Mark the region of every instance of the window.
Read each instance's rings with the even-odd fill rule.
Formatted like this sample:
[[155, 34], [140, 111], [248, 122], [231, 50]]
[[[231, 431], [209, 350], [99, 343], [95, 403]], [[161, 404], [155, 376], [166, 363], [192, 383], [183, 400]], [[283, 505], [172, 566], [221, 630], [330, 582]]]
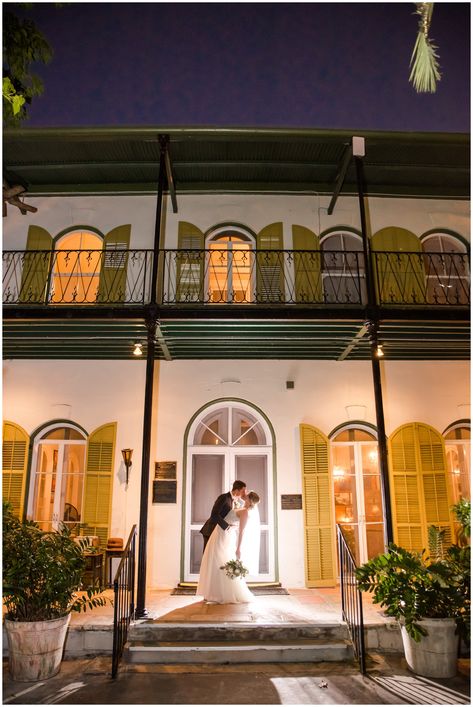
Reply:
[[384, 551], [384, 535], [383, 506], [378, 458], [378, 447], [376, 438], [370, 429], [347, 427], [336, 434], [331, 443], [332, 455], [332, 467], [336, 522], [342, 526], [344, 533], [358, 564], [362, 563]]
[[50, 295], [50, 300], [52, 304], [67, 303], [94, 303], [97, 299], [101, 267], [103, 242], [99, 236], [91, 232], [85, 231], [75, 231], [64, 236], [56, 243], [55, 256]]
[[437, 233], [426, 236], [422, 242], [424, 254], [424, 263], [427, 280], [427, 301], [431, 304], [469, 304], [469, 277], [468, 258], [464, 244], [457, 238], [449, 234], [443, 233]]
[[470, 427], [463, 423], [449, 427], [444, 435], [447, 461], [447, 468], [450, 480], [452, 493], [452, 499], [454, 503], [458, 502], [461, 498], [470, 499]]
[[219, 233], [211, 238], [208, 243], [209, 251], [207, 285], [209, 296], [209, 301], [213, 303], [237, 303], [250, 302], [252, 298], [252, 257], [253, 244], [249, 237], [240, 233]]
[[322, 263], [322, 272], [324, 296], [325, 303], [362, 303], [366, 301], [366, 293], [365, 274], [363, 254], [363, 246], [361, 237], [353, 233], [341, 231], [331, 233], [321, 237]]

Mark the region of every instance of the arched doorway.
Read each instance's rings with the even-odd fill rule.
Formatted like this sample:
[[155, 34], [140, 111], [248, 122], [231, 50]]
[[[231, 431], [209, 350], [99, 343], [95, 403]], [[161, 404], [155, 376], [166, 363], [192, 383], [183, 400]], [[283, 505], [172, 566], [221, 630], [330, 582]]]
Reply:
[[57, 530], [61, 523], [67, 525], [73, 534], [78, 534], [82, 511], [85, 475], [87, 440], [83, 431], [71, 424], [61, 422], [44, 427], [34, 440], [28, 503], [27, 517], [37, 522], [43, 531]]
[[207, 237], [208, 258], [206, 290], [209, 294], [209, 301], [213, 303], [245, 303], [253, 301], [255, 292], [253, 257], [254, 259], [254, 241], [252, 237], [242, 231], [227, 228], [211, 234]]
[[347, 425], [337, 429], [331, 436], [332, 466], [336, 523], [340, 524], [358, 564], [362, 564], [379, 553], [384, 552], [384, 534], [383, 507], [379, 466], [377, 437], [374, 429], [359, 423], [355, 425]]
[[84, 230], [75, 230], [66, 234], [57, 240], [55, 247], [55, 262], [51, 280], [50, 299], [52, 304], [82, 303], [80, 304], [94, 303], [97, 299], [102, 262], [103, 239], [93, 232]]
[[250, 581], [267, 582], [276, 581], [277, 570], [275, 556], [275, 519], [274, 500], [276, 491], [275, 486], [273, 457], [274, 449], [274, 436], [266, 417], [250, 404], [237, 400], [225, 400], [210, 404], [198, 412], [189, 425], [185, 440], [186, 464], [184, 478], [183, 506], [182, 563], [181, 573], [182, 581], [198, 581], [203, 548], [203, 540], [200, 529], [209, 516], [215, 499], [222, 493], [231, 489], [234, 479], [245, 480], [248, 489], [257, 491], [261, 499], [259, 506], [261, 525], [261, 535], [259, 573], [246, 578]]

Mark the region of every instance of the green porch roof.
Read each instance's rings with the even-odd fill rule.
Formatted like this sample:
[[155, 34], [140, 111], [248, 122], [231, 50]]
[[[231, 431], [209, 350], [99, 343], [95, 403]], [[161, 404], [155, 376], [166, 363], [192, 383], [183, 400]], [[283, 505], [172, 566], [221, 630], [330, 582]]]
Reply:
[[[129, 128], [77, 128], [11, 129], [4, 132], [3, 161], [9, 181], [15, 176], [28, 184], [28, 194], [117, 193], [155, 193], [157, 189], [159, 154], [158, 135], [168, 135], [177, 194], [185, 192], [304, 192], [332, 194], [343, 155], [353, 136], [366, 137], [365, 173], [367, 194], [376, 195], [469, 198], [470, 144], [469, 135], [452, 133], [420, 133], [353, 130], [333, 130], [250, 128], [186, 128], [158, 126]], [[356, 176], [353, 163], [348, 169], [341, 194], [356, 194]]]

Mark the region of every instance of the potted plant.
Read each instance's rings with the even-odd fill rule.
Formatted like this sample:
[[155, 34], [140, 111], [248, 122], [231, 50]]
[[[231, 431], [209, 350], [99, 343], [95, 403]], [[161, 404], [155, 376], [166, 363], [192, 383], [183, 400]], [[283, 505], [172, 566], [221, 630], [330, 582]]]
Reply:
[[85, 565], [84, 550], [85, 543], [74, 541], [68, 529], [64, 526], [57, 531], [43, 532], [34, 521], [18, 521], [8, 503], [3, 505], [3, 595], [6, 612], [5, 623], [9, 648], [9, 668], [14, 680], [33, 681], [50, 678], [59, 671], [71, 611], [80, 611], [106, 604], [106, 598], [97, 595], [100, 589], [90, 589], [79, 594]]
[[[405, 655], [409, 668], [418, 674], [428, 677], [453, 677], [456, 673], [459, 635], [469, 636], [470, 604], [470, 545], [451, 545], [445, 549], [445, 532], [432, 526], [429, 530], [429, 540], [430, 552], [415, 553], [393, 544], [389, 545], [388, 551], [377, 556], [358, 568], [356, 573], [359, 589], [373, 593], [373, 599], [383, 607], [387, 615], [396, 618], [400, 623]], [[457, 520], [465, 527], [457, 503], [454, 509]], [[463, 500], [461, 512], [465, 515], [465, 504]]]

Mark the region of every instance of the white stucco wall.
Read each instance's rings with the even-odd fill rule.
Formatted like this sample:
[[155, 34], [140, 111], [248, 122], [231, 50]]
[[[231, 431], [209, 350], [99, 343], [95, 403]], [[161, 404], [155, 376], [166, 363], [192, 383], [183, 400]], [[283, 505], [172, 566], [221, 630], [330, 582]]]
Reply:
[[[147, 580], [150, 587], [173, 587], [180, 579], [183, 449], [184, 433], [189, 420], [200, 407], [220, 397], [242, 398], [260, 408], [268, 417], [274, 429], [276, 439], [278, 532], [280, 579], [288, 587], [304, 586], [302, 511], [280, 511], [280, 494], [302, 493], [298, 426], [302, 422], [311, 424], [328, 434], [338, 425], [348, 421], [346, 405], [366, 405], [366, 422], [376, 423], [372, 389], [371, 366], [369, 362], [294, 361], [236, 361], [177, 361], [156, 363], [151, 460]], [[30, 434], [39, 426], [57, 416], [57, 403], [71, 405], [70, 418], [89, 432], [108, 421], [118, 422], [111, 535], [124, 537], [139, 517], [143, 404], [144, 400], [145, 366], [144, 361], [35, 361], [20, 360], [4, 362], [3, 418], [16, 422]], [[419, 421], [428, 423], [441, 432], [453, 421], [469, 416], [469, 366], [467, 362], [383, 362], [383, 387], [387, 435], [406, 422]], [[152, 504], [151, 484], [156, 460], [177, 460], [178, 484], [177, 504]], [[125, 490], [120, 450], [126, 446], [135, 449], [129, 487]], [[286, 380], [294, 380], [295, 390], [286, 390]], [[241, 381], [237, 383], [221, 383], [228, 378]], [[209, 497], [209, 511], [214, 499]]]
[[[173, 215], [170, 200], [166, 198], [165, 247], [177, 247], [178, 221], [190, 221], [204, 232], [220, 223], [236, 222], [256, 232], [272, 222], [283, 221], [285, 248], [292, 248], [292, 224], [304, 225], [319, 234], [329, 228], [340, 226], [360, 227], [358, 200], [354, 197], [340, 197], [332, 216], [327, 214], [330, 197], [316, 195], [271, 195], [221, 194], [203, 195], [179, 194], [178, 199], [179, 213]], [[37, 207], [39, 212], [22, 216], [16, 208], [8, 207], [8, 217], [4, 221], [4, 249], [21, 250], [25, 248], [28, 228], [30, 224], [41, 225], [54, 237], [64, 230], [78, 225], [95, 227], [105, 234], [118, 225], [132, 223], [130, 248], [153, 248], [156, 205], [156, 196], [121, 196], [28, 197], [28, 202]], [[410, 230], [419, 237], [433, 228], [450, 229], [470, 241], [469, 202], [460, 200], [389, 198], [377, 198], [367, 199], [367, 216], [371, 234], [386, 226], [398, 226]]]

